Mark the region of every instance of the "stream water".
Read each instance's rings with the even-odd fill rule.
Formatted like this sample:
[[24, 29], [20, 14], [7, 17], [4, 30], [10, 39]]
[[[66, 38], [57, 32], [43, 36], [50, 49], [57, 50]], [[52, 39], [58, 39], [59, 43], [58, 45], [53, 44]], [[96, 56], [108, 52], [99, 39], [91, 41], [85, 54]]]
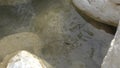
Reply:
[[[76, 11], [71, 2], [71, 0], [34, 0], [28, 3], [15, 5], [4, 5], [0, 6], [0, 39], [2, 40], [0, 43], [0, 48], [5, 48], [0, 50], [0, 52], [4, 52], [5, 50], [5, 54], [0, 53], [1, 61], [2, 63], [3, 58], [7, 55], [16, 51], [24, 49], [29, 51], [44, 59], [52, 68], [100, 68], [100, 66], [104, 57], [105, 56], [110, 43], [113, 37], [113, 35], [108, 33], [101, 29], [98, 29], [83, 19], [77, 11]], [[19, 39], [17, 44], [16, 41], [19, 37], [23, 39], [24, 39], [24, 43], [22, 40], [19, 42]], [[30, 45], [33, 46], [37, 49], [32, 49], [32, 47], [24, 48]], [[39, 44], [37, 45], [38, 42], [33, 42], [31, 45], [31, 40], [35, 41], [39, 41]], [[13, 40], [11, 45], [11, 41], [6, 43], [6, 39], [7, 41], [12, 40]], [[20, 34], [19, 36], [19, 33], [25, 33], [23, 32], [27, 32], [27, 34]], [[28, 35], [32, 33], [36, 35], [38, 36]], [[13, 38], [13, 37], [17, 37], [17, 38]]]

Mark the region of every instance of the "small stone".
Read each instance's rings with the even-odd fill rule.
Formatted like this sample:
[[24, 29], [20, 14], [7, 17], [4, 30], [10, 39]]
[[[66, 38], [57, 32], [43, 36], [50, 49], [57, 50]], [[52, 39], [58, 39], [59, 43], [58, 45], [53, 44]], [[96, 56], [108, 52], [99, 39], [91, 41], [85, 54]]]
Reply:
[[44, 64], [41, 59], [38, 59], [38, 57], [34, 55], [33, 55], [30, 53], [26, 51], [21, 51], [19, 52], [9, 60], [7, 67], [8, 68], [46, 68]]

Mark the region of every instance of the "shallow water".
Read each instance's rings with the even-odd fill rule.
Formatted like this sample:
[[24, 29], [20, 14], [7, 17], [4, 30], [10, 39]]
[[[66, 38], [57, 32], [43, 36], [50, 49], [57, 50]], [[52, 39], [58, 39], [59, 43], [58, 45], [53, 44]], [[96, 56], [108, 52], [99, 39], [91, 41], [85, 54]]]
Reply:
[[[27, 3], [29, 4], [21, 4], [14, 6], [0, 6], [0, 33], [1, 31], [0, 36], [1, 40], [4, 38], [12, 35], [13, 37], [17, 32], [17, 34], [25, 32], [31, 32], [38, 35], [39, 37], [40, 46], [36, 46], [35, 47], [36, 43], [34, 43], [35, 48], [37, 48], [38, 49], [26, 48], [26, 50], [28, 50], [34, 53], [38, 56], [42, 58], [49, 64], [53, 67], [51, 68], [100, 68], [101, 63], [103, 59], [106, 54], [106, 52], [113, 37], [114, 36], [108, 33], [107, 33], [103, 30], [98, 29], [93, 26], [84, 20], [75, 9], [72, 5], [70, 0], [32, 0], [34, 1]], [[11, 50], [11, 52], [16, 51], [16, 48], [18, 47], [14, 47], [11, 45], [8, 47], [4, 45], [5, 48], [8, 49], [8, 52], [5, 52], [7, 56]], [[29, 45], [26, 43], [30, 43], [27, 41], [25, 43], [27, 47]], [[21, 49], [18, 50], [24, 49], [24, 48], [21, 43]], [[6, 57], [4, 56], [0, 56], [2, 58]], [[8, 48], [11, 47], [12, 49]], [[1, 46], [1, 42], [0, 44]]]

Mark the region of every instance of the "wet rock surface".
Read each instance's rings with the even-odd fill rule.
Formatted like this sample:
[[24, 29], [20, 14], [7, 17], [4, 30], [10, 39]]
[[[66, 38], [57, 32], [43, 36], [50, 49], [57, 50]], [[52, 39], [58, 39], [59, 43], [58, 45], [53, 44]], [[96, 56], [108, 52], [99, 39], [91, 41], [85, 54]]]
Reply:
[[119, 9], [120, 11], [119, 2], [118, 0], [73, 0], [73, 3], [79, 10], [87, 15], [92, 18], [100, 22], [114, 26], [118, 27], [117, 26], [120, 18], [119, 11], [120, 13]]
[[119, 68], [120, 66], [120, 60], [119, 62], [120, 57], [119, 52], [120, 52], [120, 48], [119, 43], [120, 45], [120, 38], [119, 40], [120, 36], [120, 24], [119, 24], [117, 32], [113, 40], [112, 39], [111, 45], [106, 56], [105, 57], [103, 61], [102, 66], [101, 68]]
[[[0, 30], [3, 33], [0, 33], [0, 37], [1, 39], [9, 35], [15, 37], [12, 34], [24, 32], [31, 32], [39, 36], [33, 38], [37, 40], [35, 40], [33, 41], [32, 38], [28, 37], [29, 40], [33, 42], [39, 41], [37, 39], [39, 38], [40, 40], [38, 46], [34, 45], [29, 46], [29, 44], [26, 39], [27, 37], [24, 40], [26, 48], [25, 50], [28, 50], [39, 57], [40, 57], [45, 60], [48, 64], [52, 66], [52, 68], [100, 68], [102, 61], [104, 57], [105, 56], [110, 43], [113, 37], [114, 36], [110, 34], [101, 29], [98, 29], [93, 26], [88, 22], [85, 21], [74, 8], [72, 5], [70, 0], [35, 0], [31, 3], [24, 5], [20, 5], [20, 7], [13, 8], [4, 7], [4, 10], [0, 9], [2, 10], [0, 11], [9, 10], [8, 12], [7, 11], [4, 13], [0, 13], [2, 14], [0, 22], [1, 27], [2, 26]], [[0, 49], [2, 46], [2, 48], [9, 49], [10, 46], [13, 51], [17, 51], [16, 50], [17, 47], [14, 48], [12, 45], [7, 45], [9, 44], [5, 42], [7, 41], [3, 41], [2, 44], [5, 44], [4, 47], [1, 44]], [[24, 46], [22, 46], [21, 41], [20, 43], [18, 39], [18, 43], [20, 44], [14, 44], [14, 46], [20, 46], [21, 49], [24, 49]], [[10, 50], [1, 50], [0, 55], [2, 51], [7, 53], [2, 53], [7, 55], [8, 54]], [[31, 48], [31, 46], [35, 47], [36, 49]], [[6, 13], [10, 13], [10, 15], [7, 15]], [[9, 21], [6, 21], [6, 17], [7, 19]], [[5, 39], [8, 40], [12, 40], [10, 39]], [[19, 8], [19, 11], [17, 11], [18, 9]], [[1, 59], [4, 58], [3, 56]], [[8, 28], [9, 26], [10, 28], [10, 29]], [[37, 43], [32, 43], [35, 44]], [[42, 44], [42, 49], [41, 47]], [[15, 18], [14, 16], [15, 14]], [[11, 22], [12, 20], [12, 24]]]

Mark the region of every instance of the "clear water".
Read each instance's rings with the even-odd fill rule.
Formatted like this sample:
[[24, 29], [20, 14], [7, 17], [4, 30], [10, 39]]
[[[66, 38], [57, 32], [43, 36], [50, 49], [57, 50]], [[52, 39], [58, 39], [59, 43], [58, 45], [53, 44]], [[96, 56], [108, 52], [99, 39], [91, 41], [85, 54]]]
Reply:
[[[113, 37], [114, 36], [108, 33], [107, 33], [103, 30], [98, 29], [93, 26], [84, 20], [75, 9], [72, 5], [70, 0], [33, 0], [33, 1], [26, 4], [21, 4], [13, 6], [11, 5], [7, 6], [0, 6], [0, 39], [3, 40], [4, 38], [12, 35], [14, 38], [14, 34], [19, 33], [27, 32], [31, 32], [35, 34], [39, 37], [40, 41], [39, 39], [38, 41], [43, 44], [35, 47], [38, 49], [26, 48], [25, 49], [30, 51], [30, 52], [34, 53], [38, 56], [44, 59], [48, 64], [52, 66], [52, 68], [100, 68], [100, 66], [108, 48], [109, 48], [109, 45]], [[5, 56], [15, 51], [16, 53], [17, 46], [15, 47], [11, 45], [8, 46], [9, 43], [5, 43], [8, 44], [3, 46], [2, 45], [0, 42], [0, 47], [3, 47], [7, 49], [5, 50], [1, 50], [0, 52], [5, 51], [5, 55], [0, 55], [1, 62]], [[25, 48], [23, 47], [25, 46], [19, 45], [18, 46], [22, 48], [18, 50], [21, 50]], [[30, 43], [27, 41], [25, 42], [24, 43], [28, 45], [24, 45], [27, 46], [29, 45], [26, 43]], [[34, 46], [36, 45], [35, 43]]]

